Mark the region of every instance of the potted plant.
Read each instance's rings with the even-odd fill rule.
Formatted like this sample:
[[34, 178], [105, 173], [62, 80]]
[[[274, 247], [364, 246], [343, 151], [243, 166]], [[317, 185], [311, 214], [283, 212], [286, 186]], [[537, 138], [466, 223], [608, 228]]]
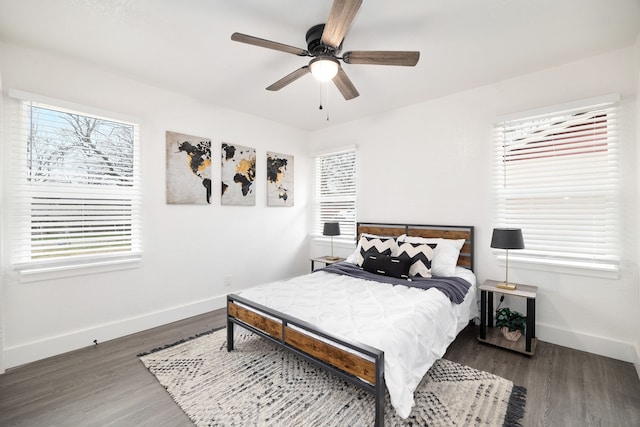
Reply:
[[513, 311], [506, 307], [504, 308], [498, 308], [496, 311], [496, 327], [500, 327], [502, 333], [505, 338], [511, 341], [517, 341], [525, 331], [526, 321], [526, 317], [517, 311]]

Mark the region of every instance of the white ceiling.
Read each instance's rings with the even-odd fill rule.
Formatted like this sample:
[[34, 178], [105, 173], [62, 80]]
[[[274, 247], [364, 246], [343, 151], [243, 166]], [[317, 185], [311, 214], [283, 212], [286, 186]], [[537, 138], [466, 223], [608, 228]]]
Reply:
[[640, 0], [365, 0], [343, 44], [343, 50], [420, 50], [421, 56], [417, 67], [398, 67], [346, 64], [344, 68], [361, 95], [346, 102], [333, 85], [329, 85], [327, 109], [319, 111], [321, 85], [309, 74], [277, 92], [268, 92], [264, 88], [308, 62], [308, 58], [230, 41], [230, 35], [236, 31], [306, 49], [305, 33], [313, 25], [325, 22], [333, 0], [0, 0], [0, 40], [42, 49], [90, 62], [118, 73], [224, 107], [262, 117], [303, 129], [314, 130], [412, 104], [633, 44], [640, 32]]

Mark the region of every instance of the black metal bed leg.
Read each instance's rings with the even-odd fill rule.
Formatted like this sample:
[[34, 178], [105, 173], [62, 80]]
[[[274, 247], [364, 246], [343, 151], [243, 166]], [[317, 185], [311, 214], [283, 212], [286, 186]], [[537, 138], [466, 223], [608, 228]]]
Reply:
[[384, 387], [377, 387], [375, 399], [375, 427], [384, 427], [384, 409], [385, 404], [384, 397], [384, 393], [379, 393], [381, 388], [384, 392]]
[[229, 352], [233, 350], [234, 344], [234, 323], [228, 319], [227, 324], [227, 351]]
[[375, 399], [375, 427], [384, 427], [385, 396], [384, 366], [384, 354], [382, 354], [376, 364], [376, 381], [374, 397]]

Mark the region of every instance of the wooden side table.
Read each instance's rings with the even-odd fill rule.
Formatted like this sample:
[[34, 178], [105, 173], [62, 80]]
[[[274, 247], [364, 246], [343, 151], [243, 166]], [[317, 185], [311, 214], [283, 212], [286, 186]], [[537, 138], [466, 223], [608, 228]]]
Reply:
[[325, 264], [325, 266], [345, 260], [345, 258], [330, 259], [332, 258], [328, 256], [323, 256], [321, 257], [316, 257], [310, 258], [311, 266], [311, 272], [315, 271], [315, 262], [320, 262]]
[[[530, 356], [534, 356], [537, 343], [535, 336], [535, 303], [537, 292], [537, 287], [528, 285], [517, 284], [516, 290], [508, 290], [496, 287], [500, 282], [493, 280], [486, 280], [479, 288], [481, 292], [481, 312], [479, 341], [488, 344], [499, 347], [504, 348]], [[526, 324], [525, 340], [510, 341], [503, 337], [499, 328], [493, 328], [493, 317], [494, 313], [493, 304], [493, 293], [495, 292], [511, 296], [523, 297], [527, 299]]]

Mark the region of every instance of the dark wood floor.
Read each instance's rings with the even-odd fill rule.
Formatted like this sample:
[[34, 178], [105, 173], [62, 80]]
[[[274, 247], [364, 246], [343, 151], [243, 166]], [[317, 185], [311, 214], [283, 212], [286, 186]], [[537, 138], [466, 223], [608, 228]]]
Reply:
[[[0, 376], [0, 426], [190, 426], [189, 420], [137, 358], [136, 354], [224, 325], [224, 310], [219, 310], [210, 314], [199, 316], [13, 369]], [[640, 381], [632, 364], [577, 351], [539, 341], [535, 357], [531, 358], [479, 344], [475, 327], [468, 327], [451, 345], [445, 358], [505, 377], [528, 389], [525, 426], [640, 426]]]

